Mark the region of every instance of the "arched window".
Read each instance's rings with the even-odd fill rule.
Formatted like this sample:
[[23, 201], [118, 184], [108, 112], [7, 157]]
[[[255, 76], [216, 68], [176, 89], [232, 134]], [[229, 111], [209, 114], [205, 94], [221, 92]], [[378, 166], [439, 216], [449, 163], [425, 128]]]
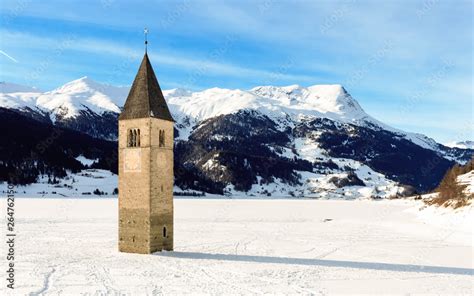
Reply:
[[136, 143], [137, 136], [137, 132], [134, 128], [133, 133], [133, 137], [132, 146], [135, 147], [137, 146], [137, 141]]
[[128, 132], [127, 142], [127, 146], [130, 147], [132, 147], [133, 135], [133, 133], [131, 129]]
[[128, 133], [127, 134], [127, 146], [130, 147], [140, 147], [141, 143], [140, 138], [140, 129], [129, 129]]
[[164, 147], [165, 145], [165, 132], [164, 130], [160, 130], [159, 133], [159, 147]]
[[166, 238], [167, 236], [167, 230], [165, 225], [163, 228], [163, 237]]

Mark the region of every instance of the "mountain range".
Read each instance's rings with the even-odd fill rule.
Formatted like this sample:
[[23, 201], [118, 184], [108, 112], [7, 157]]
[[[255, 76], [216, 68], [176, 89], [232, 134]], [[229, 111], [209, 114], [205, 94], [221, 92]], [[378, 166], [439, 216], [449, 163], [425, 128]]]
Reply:
[[[180, 89], [162, 91], [175, 121], [175, 183], [178, 190], [195, 190], [220, 194], [230, 194], [359, 197], [385, 197], [429, 191], [436, 187], [446, 171], [457, 162], [466, 163], [474, 153], [472, 146], [445, 146], [424, 135], [406, 132], [393, 128], [368, 115], [342, 85], [317, 85], [306, 87], [292, 85], [287, 87], [261, 86], [248, 90], [213, 88], [196, 92]], [[0, 112], [3, 129], [9, 130], [0, 148], [0, 178], [5, 180], [12, 171], [29, 168], [30, 176], [26, 183], [35, 182], [35, 176], [46, 174], [59, 178], [88, 166], [77, 160], [79, 156], [97, 160], [89, 166], [116, 171], [116, 156], [111, 148], [117, 139], [117, 119], [130, 88], [105, 85], [84, 76], [51, 91], [43, 92], [34, 88], [8, 83], [0, 83]], [[56, 141], [61, 144], [62, 161], [55, 161], [42, 155], [29, 156], [27, 152], [55, 130], [63, 131]], [[28, 126], [35, 126], [43, 136], [18, 140], [15, 135], [32, 133]], [[73, 147], [61, 138], [65, 133], [71, 139], [81, 139], [81, 144]], [[55, 141], [44, 150], [54, 149]], [[43, 161], [38, 169], [38, 157]]]

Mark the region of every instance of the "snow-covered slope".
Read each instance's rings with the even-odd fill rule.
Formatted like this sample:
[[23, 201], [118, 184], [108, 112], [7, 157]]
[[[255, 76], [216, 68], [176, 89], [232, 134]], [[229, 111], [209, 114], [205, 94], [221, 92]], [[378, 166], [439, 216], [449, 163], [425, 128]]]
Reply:
[[471, 170], [471, 171], [465, 174], [458, 176], [457, 179], [458, 183], [462, 185], [467, 185], [467, 187], [465, 189], [465, 193], [469, 195], [470, 194], [474, 194], [474, 170]]
[[41, 93], [41, 91], [35, 88], [30, 87], [12, 83], [0, 82], [0, 107], [11, 109], [16, 109], [23, 110], [26, 108], [32, 109], [36, 109], [36, 101], [38, 97]]
[[123, 106], [124, 102], [129, 90], [129, 87], [117, 87], [98, 83], [86, 77], [83, 77], [66, 84], [54, 90], [44, 93], [37, 98], [37, 105], [42, 108], [51, 112], [52, 116], [59, 115], [64, 119], [78, 116], [81, 110], [87, 109], [96, 113], [101, 114], [105, 112], [121, 113], [119, 106]]
[[35, 88], [11, 83], [0, 83], [0, 107], [22, 110], [25, 106], [34, 109], [38, 108], [51, 114], [51, 118], [56, 115], [61, 115], [62, 118], [73, 118], [79, 115], [81, 110], [91, 111], [99, 115], [107, 112], [120, 113], [120, 108], [124, 103], [130, 87], [119, 87], [98, 83], [87, 77], [84, 77], [70, 82], [54, 90], [43, 92]]
[[[194, 126], [203, 120], [217, 116], [235, 113], [247, 109], [255, 110], [267, 116], [285, 128], [303, 119], [314, 118], [326, 118], [340, 122], [353, 124], [390, 131], [424, 148], [436, 151], [451, 160], [456, 160], [456, 153], [437, 143], [433, 139], [421, 134], [406, 132], [393, 128], [375, 119], [366, 113], [352, 96], [339, 84], [332, 85], [316, 85], [305, 87], [294, 85], [282, 87], [270, 86], [260, 86], [248, 90], [213, 88], [197, 92], [181, 89], [164, 90], [164, 94], [180, 131], [180, 138], [185, 140]], [[69, 121], [66, 126], [76, 128], [76, 126], [88, 126], [82, 123], [72, 125], [70, 121], [84, 113], [101, 116], [105, 113], [118, 114], [126, 99], [130, 87], [118, 87], [96, 82], [87, 77], [82, 77], [51, 91], [43, 93], [36, 89], [11, 83], [0, 83], [0, 107], [22, 110], [41, 110], [50, 114], [50, 118], [54, 123], [57, 119]], [[472, 149], [473, 141], [468, 141], [447, 146]], [[93, 134], [109, 139], [111, 138], [108, 132]], [[88, 115], [83, 121], [91, 119]], [[108, 120], [116, 120], [112, 117]]]
[[93, 137], [109, 140], [117, 140], [117, 117], [120, 112], [120, 108], [124, 103], [129, 91], [129, 87], [119, 87], [98, 83], [87, 77], [84, 77], [79, 79], [72, 81], [54, 90], [42, 93], [36, 90], [23, 86], [11, 84], [4, 84], [0, 96], [0, 107], [2, 107], [40, 121], [88, 134]]
[[346, 91], [341, 85], [316, 85], [307, 88], [295, 85], [285, 87], [263, 86], [246, 91], [237, 89], [233, 90], [217, 88], [213, 88], [193, 93], [181, 90], [175, 90], [171, 92], [164, 92], [174, 113], [181, 113], [200, 121], [216, 116], [234, 113], [244, 109], [252, 109], [260, 112], [273, 119], [285, 118], [289, 116], [294, 120], [306, 116], [312, 116], [323, 117], [345, 122], [352, 122], [368, 118], [368, 116], [359, 105]]
[[[388, 130], [424, 148], [439, 151], [439, 144], [432, 139], [422, 134], [406, 132], [389, 126], [367, 114], [358, 103], [346, 90], [342, 85], [336, 84], [332, 85], [315, 85], [308, 87], [294, 85], [282, 87], [270, 86], [261, 86], [248, 90], [213, 88], [198, 92], [192, 92], [180, 89], [175, 89], [164, 92], [174, 118], [179, 122], [192, 120], [194, 123], [217, 116], [235, 113], [241, 110], [248, 109], [256, 110], [281, 124], [283, 128], [291, 126], [296, 122], [313, 118], [325, 118], [344, 123], [350, 123], [361, 126], [368, 126], [378, 129]], [[185, 134], [190, 134], [186, 130]]]
[[[250, 194], [336, 196], [351, 198], [358, 197], [387, 197], [401, 194], [406, 189], [403, 184], [417, 187], [420, 191], [433, 188], [453, 161], [463, 162], [471, 158], [472, 150], [446, 147], [421, 134], [409, 133], [391, 127], [369, 116], [343, 86], [335, 84], [305, 87], [294, 85], [282, 87], [270, 86], [260, 86], [248, 90], [213, 88], [197, 92], [181, 89], [175, 89], [163, 91], [177, 125], [176, 157], [182, 170], [190, 174], [176, 180], [186, 189], [231, 193], [244, 191]], [[12, 84], [2, 84], [0, 96], [0, 107], [31, 113], [37, 112], [55, 125], [88, 134], [93, 137], [109, 140], [117, 140], [117, 118], [129, 91], [129, 87], [119, 87], [98, 83], [87, 77], [83, 77], [51, 91], [42, 93], [35, 89]], [[189, 179], [195, 179], [198, 186], [193, 187], [185, 182]], [[271, 164], [263, 160], [273, 159]]]
[[[216, 116], [235, 113], [244, 109], [253, 109], [279, 121], [284, 119], [293, 121], [305, 117], [322, 117], [343, 122], [359, 123], [370, 122], [385, 129], [389, 127], [367, 115], [357, 102], [347, 92], [342, 85], [316, 85], [308, 87], [293, 85], [284, 87], [268, 86], [261, 86], [248, 90], [213, 88], [197, 92], [180, 89], [165, 90], [164, 93], [174, 117], [178, 118], [190, 118], [197, 122]], [[82, 77], [53, 90], [44, 93], [28, 87], [11, 84], [3, 84], [1, 89], [2, 101], [0, 101], [0, 107], [17, 108], [26, 105], [32, 107], [36, 106], [51, 113], [52, 116], [60, 114], [62, 118], [73, 118], [79, 115], [81, 110], [85, 110], [100, 114], [107, 112], [119, 113], [126, 99], [129, 89], [128, 87], [119, 87], [98, 83], [87, 77]]]
[[[326, 118], [337, 121], [387, 130], [398, 134], [402, 137], [424, 148], [439, 151], [439, 144], [432, 139], [420, 134], [405, 132], [391, 127], [375, 119], [366, 113], [358, 103], [345, 89], [342, 85], [315, 85], [308, 87], [293, 85], [281, 87], [271, 86], [259, 86], [248, 90], [213, 88], [197, 92], [181, 89], [166, 90], [163, 92], [167, 100], [173, 116], [177, 121], [179, 129], [188, 129], [181, 134], [189, 134], [189, 129], [200, 121], [217, 116], [235, 113], [245, 109], [250, 109], [258, 111], [284, 126], [292, 125], [296, 121], [307, 118]], [[130, 87], [120, 87], [99, 83], [87, 77], [82, 77], [51, 91], [43, 93], [34, 88], [8, 83], [0, 83], [0, 107], [15, 109], [23, 109], [27, 107], [34, 110], [38, 108], [49, 113], [53, 123], [58, 117], [64, 120], [69, 120], [80, 116], [81, 111], [91, 112], [95, 114], [114, 113], [118, 114], [126, 99]], [[472, 141], [471, 145], [455, 146], [461, 148], [472, 148]]]

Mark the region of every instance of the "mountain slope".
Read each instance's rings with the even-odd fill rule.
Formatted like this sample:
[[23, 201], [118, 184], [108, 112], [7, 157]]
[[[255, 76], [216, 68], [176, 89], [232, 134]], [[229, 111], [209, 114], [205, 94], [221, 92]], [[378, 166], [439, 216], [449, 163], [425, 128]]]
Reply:
[[33, 92], [33, 89], [23, 86], [11, 84], [4, 84], [0, 96], [0, 107], [18, 111], [29, 116], [29, 117], [52, 123], [60, 127], [63, 127], [86, 133], [94, 137], [109, 140], [116, 140], [118, 131], [117, 128], [117, 119], [121, 109], [120, 108], [124, 102], [129, 89], [128, 87], [117, 87], [98, 83], [86, 77], [72, 81], [54, 90], [42, 93], [40, 92]]
[[[182, 189], [200, 190], [215, 193], [225, 193], [246, 192], [250, 194], [386, 197], [430, 190], [436, 186], [445, 172], [455, 161], [463, 163], [469, 160], [474, 150], [446, 147], [423, 135], [401, 131], [388, 126], [368, 115], [351, 95], [340, 85], [318, 85], [307, 87], [294, 85], [285, 87], [263, 86], [244, 91], [214, 88], [198, 92], [176, 89], [163, 91], [175, 121], [175, 160], [176, 184]], [[0, 100], [0, 105], [14, 112], [40, 120], [47, 124], [84, 133], [96, 138], [116, 141], [118, 113], [128, 93], [128, 88], [103, 85], [85, 77], [45, 93], [6, 93], [2, 96], [14, 96], [8, 101], [28, 102], [23, 105], [6, 104], [7, 99]]]
[[[203, 175], [222, 184], [232, 184], [234, 187], [227, 190], [250, 191], [254, 184], [281, 184], [271, 192], [275, 194], [287, 194], [291, 191], [300, 195], [308, 195], [323, 188], [337, 195], [345, 195], [347, 188], [340, 190], [337, 185], [345, 182], [349, 185], [370, 187], [366, 195], [371, 196], [400, 194], [408, 189], [396, 184], [411, 185], [411, 190], [424, 191], [435, 188], [446, 170], [454, 164], [433, 151], [419, 146], [390, 131], [378, 130], [323, 118], [305, 119], [288, 128], [281, 130], [278, 124], [265, 115], [253, 110], [244, 110], [237, 113], [217, 116], [203, 121], [191, 132], [188, 140], [177, 140], [176, 163], [195, 168]], [[362, 180], [351, 184], [350, 176]], [[264, 188], [256, 193], [261, 193], [268, 190]], [[389, 187], [380, 188], [382, 183]], [[355, 191], [363, 188], [351, 188]]]
[[44, 93], [37, 98], [37, 105], [43, 109], [51, 111], [53, 115], [59, 115], [64, 119], [80, 116], [80, 110], [90, 110], [95, 113], [100, 114], [107, 112], [119, 113], [121, 109], [117, 106], [122, 106], [124, 102], [123, 98], [128, 94], [128, 87], [116, 87], [98, 83], [86, 77], [72, 81], [54, 90]]
[[36, 181], [40, 175], [46, 175], [52, 178], [59, 178], [66, 177], [69, 172], [77, 172], [86, 167], [75, 158], [83, 156], [89, 159], [98, 159], [92, 167], [107, 169], [117, 173], [117, 162], [116, 143], [94, 138], [90, 136], [73, 130], [61, 128], [47, 123], [38, 121], [14, 111], [0, 107], [0, 133], [2, 137], [0, 148], [0, 181], [8, 180], [16, 184], [29, 184]]
[[[405, 132], [391, 127], [366, 114], [357, 102], [341, 85], [316, 85], [308, 87], [293, 85], [285, 87], [265, 86], [256, 87], [248, 91], [214, 88], [198, 92], [179, 89], [168, 90], [163, 92], [175, 119], [177, 119], [177, 128], [182, 131], [179, 139], [186, 139], [191, 128], [201, 121], [212, 117], [239, 112], [241, 110], [256, 110], [282, 125], [287, 126], [304, 118], [327, 118], [337, 121], [391, 131], [422, 147], [433, 150], [452, 160], [466, 161], [470, 158], [461, 151], [467, 147], [448, 147], [437, 143], [432, 139], [420, 134]], [[0, 107], [24, 111], [22, 107], [31, 112], [37, 112], [41, 115], [48, 114], [53, 122], [104, 139], [116, 139], [116, 130], [113, 126], [129, 91], [129, 87], [119, 87], [98, 83], [87, 77], [82, 77], [54, 90], [43, 93], [35, 92], [29, 87], [5, 83], [0, 95]]]

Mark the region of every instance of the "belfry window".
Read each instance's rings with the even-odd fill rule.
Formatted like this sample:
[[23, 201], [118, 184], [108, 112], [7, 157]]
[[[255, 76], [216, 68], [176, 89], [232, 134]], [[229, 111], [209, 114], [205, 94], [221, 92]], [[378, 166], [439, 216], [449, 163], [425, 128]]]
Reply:
[[159, 133], [159, 147], [164, 147], [165, 145], [165, 132], [164, 130], [160, 130]]
[[127, 140], [127, 145], [128, 147], [132, 147], [133, 141], [132, 143], [133, 139], [133, 131], [130, 129], [128, 132], [127, 137], [128, 135]]
[[127, 134], [127, 147], [140, 147], [140, 129], [130, 129]]

